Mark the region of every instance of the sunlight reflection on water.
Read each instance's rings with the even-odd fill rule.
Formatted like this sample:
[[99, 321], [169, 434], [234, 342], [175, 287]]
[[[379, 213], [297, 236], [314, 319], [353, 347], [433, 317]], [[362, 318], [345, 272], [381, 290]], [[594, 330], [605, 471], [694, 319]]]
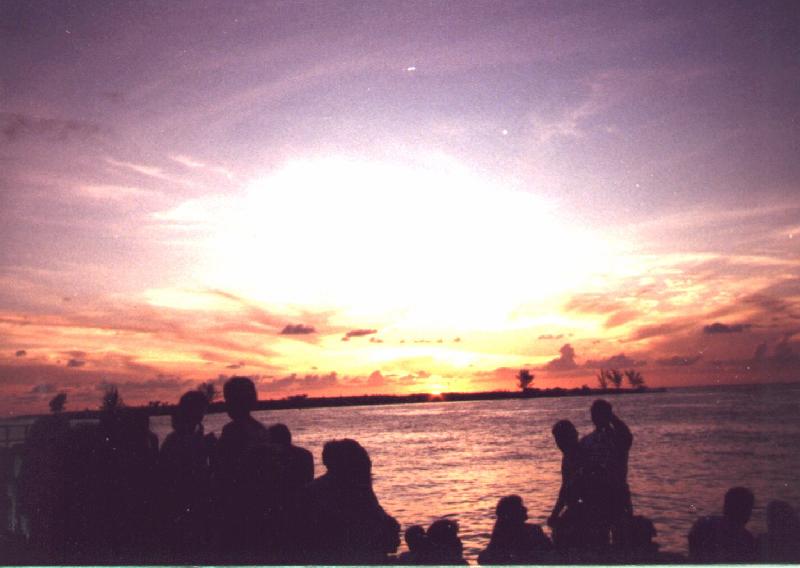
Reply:
[[[560, 454], [553, 444], [549, 429], [558, 418], [572, 419], [582, 435], [591, 432], [588, 410], [592, 397], [559, 398], [271, 411], [254, 414], [265, 423], [284, 422], [291, 428], [295, 442], [314, 452], [318, 476], [325, 471], [320, 461], [323, 443], [334, 438], [354, 437], [368, 450], [372, 458], [376, 493], [385, 509], [405, 527], [428, 523], [447, 514], [459, 520], [467, 558], [472, 562], [488, 541], [496, 502], [502, 496], [515, 493], [523, 497], [532, 521], [543, 525], [557, 495], [560, 482]], [[800, 489], [797, 483], [800, 460], [795, 443], [800, 437], [800, 384], [702, 389], [678, 389], [668, 392], [610, 398], [616, 412], [629, 424], [635, 436], [629, 475], [635, 511], [654, 519], [662, 550], [685, 552], [687, 531], [697, 516], [720, 512], [723, 493], [734, 484], [748, 486], [756, 493], [756, 508], [749, 528], [754, 532], [764, 531], [763, 509], [770, 499], [784, 499], [800, 507]], [[220, 432], [228, 417], [222, 413], [206, 417], [206, 431]], [[161, 417], [152, 420], [152, 427], [162, 441], [169, 429], [169, 419]]]

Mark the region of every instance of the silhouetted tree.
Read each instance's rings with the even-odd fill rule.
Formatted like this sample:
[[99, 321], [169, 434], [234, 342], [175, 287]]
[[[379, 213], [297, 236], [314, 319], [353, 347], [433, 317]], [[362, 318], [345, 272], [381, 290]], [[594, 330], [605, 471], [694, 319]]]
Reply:
[[51, 412], [55, 413], [59, 413], [64, 410], [67, 398], [67, 393], [61, 392], [56, 395], [49, 401], [49, 405]]
[[623, 380], [624, 376], [622, 372], [617, 369], [611, 369], [609, 379], [614, 386], [618, 389], [621, 387]]
[[207, 399], [209, 404], [213, 403], [215, 399], [219, 397], [219, 392], [216, 386], [211, 380], [207, 382], [198, 385], [197, 390], [205, 395]]
[[527, 389], [533, 382], [535, 378], [535, 375], [531, 374], [529, 370], [525, 369], [521, 369], [517, 375], [518, 384], [521, 390]]
[[638, 371], [631, 369], [626, 371], [625, 370], [625, 375], [631, 387], [638, 388], [644, 386], [645, 382], [643, 375]]
[[101, 410], [107, 412], [113, 412], [125, 405], [123, 402], [116, 385], [106, 385], [104, 388], [104, 393], [101, 400]]
[[608, 381], [607, 372], [605, 369], [601, 369], [597, 374], [598, 383], [601, 389], [608, 389]]

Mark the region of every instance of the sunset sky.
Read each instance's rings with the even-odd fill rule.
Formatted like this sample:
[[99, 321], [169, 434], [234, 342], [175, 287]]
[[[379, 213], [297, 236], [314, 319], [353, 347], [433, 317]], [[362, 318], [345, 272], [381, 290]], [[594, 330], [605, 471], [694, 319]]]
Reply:
[[799, 380], [800, 368], [800, 5], [796, 2], [200, 2], [4, 2], [0, 9], [0, 414], [43, 411], [55, 392], [66, 391], [70, 410], [97, 406], [103, 385], [114, 383], [127, 403], [174, 400], [200, 382], [240, 374], [255, 378], [260, 397], [512, 389], [519, 368], [532, 369], [537, 387], [594, 385], [600, 367], [637, 368], [653, 386]]

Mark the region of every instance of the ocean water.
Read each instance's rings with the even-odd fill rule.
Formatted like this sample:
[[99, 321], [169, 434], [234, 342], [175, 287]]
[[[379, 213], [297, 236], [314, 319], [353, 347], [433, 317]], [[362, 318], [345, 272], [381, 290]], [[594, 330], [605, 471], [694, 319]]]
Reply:
[[[493, 523], [493, 510], [500, 496], [520, 494], [529, 510], [530, 521], [543, 525], [555, 501], [560, 483], [560, 454], [549, 433], [553, 423], [562, 417], [574, 422], [582, 436], [592, 430], [589, 414], [592, 397], [568, 397], [556, 399], [529, 399], [271, 411], [254, 413], [264, 423], [284, 422], [290, 427], [296, 443], [314, 452], [317, 475], [325, 472], [320, 460], [322, 447], [326, 440], [348, 437], [357, 440], [371, 453], [375, 491], [383, 507], [405, 527], [415, 524], [426, 525], [444, 515], [458, 520], [467, 558], [472, 563], [488, 542]], [[755, 533], [765, 531], [764, 508], [771, 499], [783, 499], [800, 508], [800, 384], [672, 389], [667, 392], [607, 397], [635, 435], [628, 468], [635, 512], [654, 520], [662, 550], [686, 553], [686, 535], [697, 516], [720, 513], [725, 490], [738, 484], [748, 487], [756, 494], [756, 505], [749, 529]], [[220, 432], [228, 416], [221, 414], [206, 417], [206, 431]], [[153, 418], [150, 425], [162, 440], [169, 430], [167, 417]]]

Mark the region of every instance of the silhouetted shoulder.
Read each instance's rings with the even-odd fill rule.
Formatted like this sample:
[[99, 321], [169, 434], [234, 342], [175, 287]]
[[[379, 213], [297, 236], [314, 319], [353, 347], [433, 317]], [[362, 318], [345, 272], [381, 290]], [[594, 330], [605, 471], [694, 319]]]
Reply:
[[690, 560], [694, 562], [710, 563], [729, 562], [753, 562], [756, 557], [756, 540], [748, 530], [742, 527], [735, 526], [724, 517], [718, 516], [711, 516], [698, 519], [692, 527], [688, 536], [689, 552]]
[[399, 523], [384, 511], [378, 502], [372, 488], [371, 461], [365, 449], [353, 439], [327, 441], [323, 449], [323, 462], [327, 469], [326, 474], [314, 480], [307, 489], [308, 500], [305, 513], [307, 517], [307, 531], [305, 538], [307, 560], [313, 563], [382, 564], [387, 562], [386, 554], [395, 552], [399, 544]]
[[800, 563], [800, 520], [797, 513], [791, 505], [784, 501], [771, 501], [766, 507], [767, 519], [767, 532], [759, 536], [758, 541], [759, 556], [761, 561], [785, 563]]

